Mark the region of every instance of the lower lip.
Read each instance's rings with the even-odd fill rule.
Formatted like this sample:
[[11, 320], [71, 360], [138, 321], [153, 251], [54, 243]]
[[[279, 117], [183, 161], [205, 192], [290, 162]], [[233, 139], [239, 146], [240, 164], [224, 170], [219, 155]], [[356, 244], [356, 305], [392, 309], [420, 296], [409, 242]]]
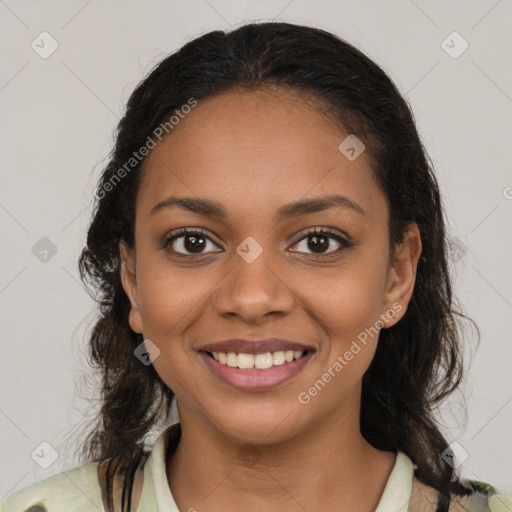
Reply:
[[314, 352], [308, 352], [299, 359], [263, 370], [257, 369], [242, 369], [221, 364], [204, 352], [198, 352], [208, 366], [212, 373], [228, 384], [239, 389], [249, 391], [259, 391], [272, 389], [287, 382], [297, 375], [310, 360]]

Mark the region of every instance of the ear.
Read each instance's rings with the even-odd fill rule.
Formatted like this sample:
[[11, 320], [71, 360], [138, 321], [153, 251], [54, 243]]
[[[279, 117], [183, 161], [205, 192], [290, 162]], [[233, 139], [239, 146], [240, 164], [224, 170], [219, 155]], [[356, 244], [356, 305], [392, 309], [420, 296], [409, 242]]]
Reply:
[[386, 308], [381, 317], [384, 323], [384, 327], [388, 328], [394, 325], [405, 315], [408, 305], [413, 293], [416, 277], [416, 271], [422, 248], [420, 232], [416, 223], [410, 223], [407, 228], [404, 241], [395, 247], [394, 257], [389, 269], [385, 295], [384, 307]]
[[142, 319], [139, 302], [138, 291], [135, 268], [135, 260], [134, 249], [130, 249], [125, 242], [121, 240], [119, 243], [119, 248], [121, 260], [121, 280], [123, 288], [130, 301], [131, 307], [129, 315], [129, 324], [132, 330], [138, 333], [142, 333]]

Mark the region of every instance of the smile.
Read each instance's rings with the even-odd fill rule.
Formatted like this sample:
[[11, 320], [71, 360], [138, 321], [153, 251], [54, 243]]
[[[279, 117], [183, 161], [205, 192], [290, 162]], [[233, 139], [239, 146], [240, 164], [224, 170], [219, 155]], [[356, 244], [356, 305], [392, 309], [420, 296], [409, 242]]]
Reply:
[[256, 354], [240, 353], [228, 352], [230, 353], [218, 352], [211, 352], [214, 359], [223, 365], [231, 367], [237, 367], [241, 369], [250, 369], [254, 368], [262, 370], [267, 369], [297, 360], [303, 355], [305, 351], [284, 351], [268, 352]]
[[267, 352], [255, 354], [228, 352], [218, 352], [200, 351], [199, 353], [203, 360], [214, 375], [231, 386], [246, 391], [260, 391], [269, 390], [285, 384], [298, 374], [311, 359], [315, 351], [311, 350], [299, 351], [285, 351]]

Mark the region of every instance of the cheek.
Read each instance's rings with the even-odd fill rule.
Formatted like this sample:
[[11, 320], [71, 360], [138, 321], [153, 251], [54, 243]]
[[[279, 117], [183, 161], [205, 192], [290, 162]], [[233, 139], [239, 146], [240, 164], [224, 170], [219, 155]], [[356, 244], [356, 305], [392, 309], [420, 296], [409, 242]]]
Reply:
[[319, 324], [325, 331], [326, 343], [330, 345], [323, 355], [322, 366], [327, 369], [332, 368], [336, 364], [337, 374], [342, 370], [345, 375], [350, 374], [356, 379], [361, 376], [370, 364], [375, 352], [380, 330], [383, 326], [381, 315], [383, 313], [384, 293], [386, 278], [386, 265], [377, 263], [375, 259], [370, 263], [361, 258], [358, 260], [354, 259], [351, 263], [340, 267], [329, 275], [315, 280], [316, 286], [311, 286], [307, 292], [309, 308], [315, 315]]
[[352, 336], [357, 336], [359, 332], [374, 325], [382, 311], [384, 301], [385, 275], [385, 268], [377, 264], [367, 265], [357, 263], [342, 266], [323, 276], [317, 275], [314, 280], [315, 284], [308, 287], [305, 293], [309, 306], [318, 316], [321, 324], [335, 337], [340, 336], [344, 338]]
[[190, 396], [184, 383], [193, 378], [188, 358], [187, 348], [184, 341], [184, 334], [188, 325], [193, 324], [200, 308], [207, 290], [207, 284], [204, 279], [195, 274], [193, 270], [174, 268], [152, 255], [148, 257], [140, 251], [138, 269], [140, 306], [144, 338], [152, 341], [161, 351], [153, 362], [153, 366], [165, 384], [180, 396]]
[[324, 309], [320, 321], [325, 328], [330, 346], [324, 353], [322, 367], [331, 373], [342, 374], [345, 387], [359, 380], [370, 364], [375, 352], [380, 330], [378, 320], [379, 311], [378, 302], [361, 293], [357, 295], [346, 295], [339, 299], [336, 306], [329, 309]]
[[139, 261], [138, 275], [140, 280], [139, 290], [141, 314], [144, 328], [144, 333], [148, 338], [152, 335], [161, 342], [181, 333], [180, 328], [193, 320], [202, 303], [208, 295], [208, 290], [213, 287], [215, 280], [199, 270], [179, 268], [159, 261], [155, 258], [145, 260], [142, 256]]

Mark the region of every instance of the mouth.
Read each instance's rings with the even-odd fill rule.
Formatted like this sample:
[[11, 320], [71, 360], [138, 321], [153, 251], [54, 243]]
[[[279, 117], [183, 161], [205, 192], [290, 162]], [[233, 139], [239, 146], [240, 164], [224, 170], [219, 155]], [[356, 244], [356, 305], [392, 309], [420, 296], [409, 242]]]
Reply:
[[290, 350], [286, 351], [265, 352], [256, 354], [247, 353], [203, 351], [220, 364], [229, 367], [243, 369], [250, 369], [255, 368], [261, 370], [265, 370], [298, 360], [309, 352], [313, 353], [313, 350]]
[[221, 352], [202, 350], [198, 352], [214, 375], [233, 387], [247, 391], [258, 391], [272, 389], [285, 384], [298, 374], [311, 359], [315, 350], [294, 350], [254, 353]]

